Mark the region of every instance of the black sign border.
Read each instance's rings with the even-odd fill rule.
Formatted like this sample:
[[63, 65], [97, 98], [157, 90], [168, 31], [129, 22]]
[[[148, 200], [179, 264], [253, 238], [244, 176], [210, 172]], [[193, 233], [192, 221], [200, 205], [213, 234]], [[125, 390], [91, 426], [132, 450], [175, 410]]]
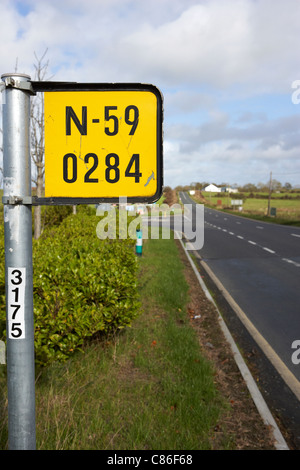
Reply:
[[[154, 203], [160, 198], [163, 188], [163, 96], [159, 89], [155, 86], [150, 84], [134, 83], [88, 83], [45, 81], [32, 81], [31, 84], [34, 93], [41, 92], [49, 92], [72, 91], [78, 92], [83, 91], [146, 91], [151, 92], [157, 97], [157, 190], [155, 194], [149, 197], [143, 196], [129, 197], [126, 199], [128, 203]], [[118, 197], [85, 198], [61, 197], [32, 197], [32, 205], [70, 205], [89, 204], [112, 203], [119, 203], [121, 198], [126, 198], [126, 194]]]

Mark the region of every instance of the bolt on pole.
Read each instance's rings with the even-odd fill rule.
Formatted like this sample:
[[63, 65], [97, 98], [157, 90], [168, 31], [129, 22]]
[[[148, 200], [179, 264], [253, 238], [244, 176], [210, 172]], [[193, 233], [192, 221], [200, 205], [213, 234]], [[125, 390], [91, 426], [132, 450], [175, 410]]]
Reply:
[[35, 431], [35, 382], [34, 349], [33, 296], [32, 241], [31, 171], [30, 142], [30, 92], [31, 85], [29, 75], [15, 74], [2, 74], [3, 129], [3, 191], [4, 213], [5, 269], [7, 332], [7, 381], [8, 403], [8, 446], [10, 450], [34, 450], [36, 446]]

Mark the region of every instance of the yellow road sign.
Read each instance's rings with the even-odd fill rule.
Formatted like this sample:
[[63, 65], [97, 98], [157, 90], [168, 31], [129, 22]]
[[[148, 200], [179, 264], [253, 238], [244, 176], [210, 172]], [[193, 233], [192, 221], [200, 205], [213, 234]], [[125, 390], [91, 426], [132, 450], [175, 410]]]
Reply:
[[78, 91], [49, 91], [44, 94], [45, 117], [45, 198], [98, 198], [109, 201], [125, 196], [128, 201], [156, 201], [162, 192], [162, 102], [160, 92], [151, 85], [129, 86], [126, 90], [124, 85], [119, 88]]

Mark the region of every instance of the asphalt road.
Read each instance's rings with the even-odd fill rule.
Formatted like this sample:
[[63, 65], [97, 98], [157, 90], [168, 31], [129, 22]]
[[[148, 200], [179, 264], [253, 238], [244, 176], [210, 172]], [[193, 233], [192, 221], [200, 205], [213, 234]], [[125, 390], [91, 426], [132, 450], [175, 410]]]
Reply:
[[[295, 383], [300, 380], [300, 364], [293, 364], [292, 355], [295, 351], [291, 344], [296, 340], [300, 340], [300, 229], [296, 227], [290, 227], [256, 221], [210, 209], [204, 208], [204, 245], [198, 252], [202, 259], [210, 268], [251, 322], [274, 351], [295, 379]], [[181, 199], [184, 204], [194, 204], [186, 193], [181, 193]], [[196, 223], [190, 212], [185, 211], [185, 215]]]

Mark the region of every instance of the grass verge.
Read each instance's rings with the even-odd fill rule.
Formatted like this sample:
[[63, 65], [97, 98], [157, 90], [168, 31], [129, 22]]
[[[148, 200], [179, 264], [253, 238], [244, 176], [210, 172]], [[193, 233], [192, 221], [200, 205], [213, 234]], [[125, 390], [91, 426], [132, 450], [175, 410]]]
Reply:
[[[86, 346], [83, 353], [77, 353], [64, 364], [54, 364], [39, 373], [36, 383], [36, 414], [37, 448], [47, 450], [90, 450], [94, 449], [119, 450], [187, 450], [246, 448], [265, 447], [257, 442], [266, 432], [252, 407], [244, 384], [239, 384], [235, 366], [228, 366], [233, 358], [228, 359], [221, 339], [216, 337], [217, 331], [215, 320], [206, 301], [199, 297], [199, 286], [194, 286], [194, 306], [191, 302], [191, 278], [187, 280], [183, 258], [174, 240], [149, 240], [143, 247], [143, 256], [140, 260], [140, 291], [143, 304], [143, 311], [132, 327], [113, 337], [95, 341]], [[6, 399], [4, 393], [1, 405], [2, 423], [0, 427], [0, 448], [5, 449], [7, 444]], [[203, 324], [193, 327], [190, 317], [191, 307], [201, 309]], [[212, 361], [202, 351], [206, 346], [212, 354]], [[5, 391], [5, 377], [0, 377], [1, 390]], [[244, 417], [238, 407], [242, 400], [244, 408]], [[207, 323], [205, 309], [209, 309], [208, 316], [211, 326]], [[213, 332], [213, 337], [206, 333], [210, 328]], [[247, 428], [251, 418], [256, 422]], [[233, 410], [239, 413], [232, 419]], [[214, 365], [221, 362], [217, 371]], [[236, 445], [236, 439], [244, 442]], [[241, 389], [246, 401], [241, 398]], [[222, 388], [229, 393], [220, 392]]]
[[188, 289], [174, 242], [170, 240], [153, 240], [145, 245], [141, 261], [140, 282], [141, 296], [143, 300], [143, 312], [132, 328], [103, 344], [99, 342], [85, 349], [85, 355], [77, 355], [65, 365], [52, 367], [39, 378], [37, 390], [40, 423], [38, 428], [39, 446], [44, 449], [116, 449], [120, 450], [147, 449], [211, 449], [210, 436], [224, 405], [214, 384], [212, 367], [209, 362], [200, 355], [197, 339], [187, 320], [186, 309]]
[[[42, 449], [116, 449], [120, 450], [149, 449], [210, 449], [213, 430], [225, 405], [214, 383], [214, 374], [212, 366], [200, 353], [197, 337], [189, 324], [186, 309], [188, 298], [188, 288], [174, 240], [152, 240], [145, 244], [140, 273], [140, 290], [143, 303], [143, 312], [131, 328], [116, 336], [104, 341], [99, 340], [87, 346], [83, 354], [78, 352], [65, 364], [55, 364], [41, 372], [36, 383], [36, 408], [37, 448]], [[5, 423], [2, 423], [2, 450], [6, 445]]]

